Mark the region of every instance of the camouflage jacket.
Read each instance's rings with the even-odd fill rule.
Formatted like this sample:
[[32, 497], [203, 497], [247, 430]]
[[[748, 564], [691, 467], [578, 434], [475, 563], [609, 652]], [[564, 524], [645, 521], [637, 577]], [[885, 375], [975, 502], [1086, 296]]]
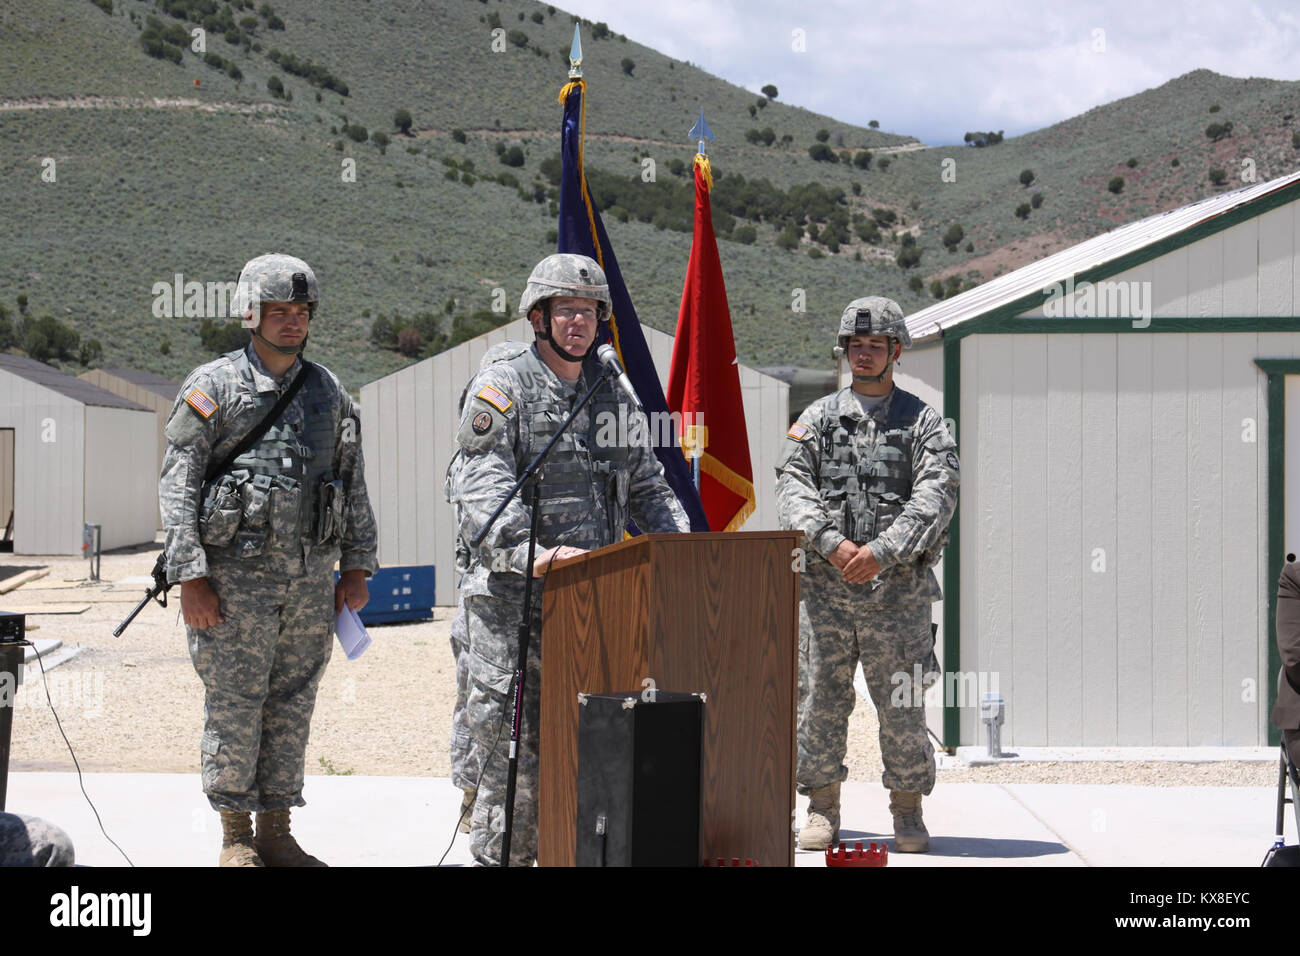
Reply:
[[802, 531], [813, 560], [827, 559], [845, 539], [868, 545], [883, 570], [874, 582], [862, 586], [864, 602], [888, 604], [928, 603], [942, 597], [932, 566], [939, 559], [958, 497], [959, 467], [955, 446], [939, 414], [912, 394], [895, 386], [884, 401], [867, 414], [852, 389], [847, 387], [808, 406], [790, 430], [776, 471], [778, 512], [782, 528]]
[[249, 559], [275, 574], [302, 575], [307, 553], [325, 547], [339, 550], [340, 570], [376, 571], [376, 526], [365, 486], [359, 417], [349, 396], [331, 372], [319, 364], [262, 439], [239, 458], [224, 475], [214, 476], [205, 499], [201, 500], [205, 477], [265, 416], [302, 368], [298, 360], [278, 381], [270, 374], [251, 344], [243, 350], [229, 353], [192, 371], [183, 385], [165, 426], [167, 442], [160, 481], [160, 503], [164, 527], [168, 580], [173, 583], [208, 576], [209, 559]]
[[[635, 418], [646, 419], [608, 385], [599, 390], [547, 459], [542, 476], [537, 553], [560, 544], [592, 550], [621, 540], [629, 517], [645, 532], [689, 531], [687, 516], [663, 477], [663, 470], [648, 443], [629, 442], [637, 429], [626, 426]], [[459, 462], [450, 467], [451, 497], [460, 518], [460, 537], [467, 545], [501, 503], [521, 473], [556, 432], [571, 408], [600, 373], [599, 364], [588, 360], [576, 388], [566, 385], [544, 364], [534, 346], [522, 355], [492, 365], [478, 373], [463, 409], [457, 438]], [[465, 595], [498, 593], [494, 585], [509, 587], [522, 584], [526, 572], [530, 514], [526, 488], [508, 506], [478, 549], [469, 550], [470, 566], [461, 586]], [[648, 437], [648, 425], [640, 433]]]

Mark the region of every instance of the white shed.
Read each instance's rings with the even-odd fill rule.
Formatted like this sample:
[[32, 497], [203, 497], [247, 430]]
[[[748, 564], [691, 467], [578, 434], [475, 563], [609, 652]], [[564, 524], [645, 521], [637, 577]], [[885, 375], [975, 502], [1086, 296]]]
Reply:
[[[99, 368], [82, 373], [79, 378], [152, 410], [155, 414], [157, 441], [157, 460], [160, 466], [166, 448], [165, 425], [180, 390], [180, 383], [150, 372], [121, 368]], [[162, 529], [161, 512], [156, 499], [157, 483], [155, 483], [155, 512], [157, 516], [157, 528]]]
[[1258, 745], [1277, 739], [1268, 722], [1278, 666], [1272, 623], [1278, 575], [1287, 554], [1300, 553], [1300, 177], [1299, 173], [1214, 197], [1113, 230], [916, 313], [907, 321], [917, 346], [905, 355], [898, 382], [944, 411], [962, 456], [961, 498], [943, 571], [942, 660], [948, 683], [942, 726], [946, 744], [981, 742], [978, 690], [997, 689], [1008, 704], [1002, 740], [1010, 746]]
[[[379, 560], [382, 565], [435, 564], [437, 603], [444, 606], [455, 603], [454, 540], [456, 529], [453, 510], [444, 500], [444, 473], [454, 451], [458, 401], [462, 390], [490, 345], [509, 340], [532, 342], [534, 335], [526, 320], [520, 319], [362, 387], [361, 412], [367, 487], [378, 524]], [[740, 376], [757, 498], [756, 510], [741, 530], [777, 529], [772, 474], [788, 424], [788, 384], [741, 365]], [[666, 384], [674, 337], [644, 325], [643, 330], [662, 384]]]
[[12, 500], [13, 550], [21, 554], [76, 554], [82, 549], [83, 523], [100, 523], [103, 549], [153, 542], [158, 521], [157, 508], [158, 459], [152, 410], [33, 359], [0, 353], [0, 432], [5, 447], [13, 447], [12, 456], [0, 456], [0, 500]]

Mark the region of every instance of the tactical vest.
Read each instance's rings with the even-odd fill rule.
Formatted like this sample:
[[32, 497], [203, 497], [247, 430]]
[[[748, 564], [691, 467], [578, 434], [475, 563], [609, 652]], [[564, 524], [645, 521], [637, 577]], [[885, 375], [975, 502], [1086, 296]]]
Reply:
[[[594, 549], [620, 540], [627, 522], [630, 479], [628, 468], [629, 449], [622, 441], [599, 443], [596, 437], [602, 423], [618, 420], [619, 402], [608, 383], [597, 392], [551, 453], [543, 467], [540, 495], [539, 528], [550, 538], [565, 537], [565, 545]], [[515, 450], [518, 467], [526, 466], [548, 444], [572, 409], [571, 401], [559, 392], [554, 375], [532, 349], [506, 362], [518, 373], [526, 398], [520, 403], [519, 436]], [[576, 402], [601, 372], [595, 362], [587, 362], [572, 401]]]
[[[333, 507], [324, 539], [319, 538], [323, 519], [318, 515], [322, 485], [334, 477], [335, 426], [332, 396], [319, 369], [313, 367], [299, 392], [257, 442], [235, 459], [227, 473], [214, 479], [214, 488], [204, 506], [200, 529], [203, 543], [230, 549], [232, 555], [245, 559], [273, 553], [289, 558], [294, 568], [301, 561], [303, 544], [337, 536], [342, 503], [341, 488]], [[252, 428], [262, 421], [279, 399], [278, 392], [257, 393], [245, 391], [232, 431], [213, 450], [213, 459], [219, 459]], [[242, 379], [249, 377], [247, 354], [241, 352], [233, 361]]]
[[[820, 440], [821, 492], [830, 509], [841, 513], [840, 532], [853, 541], [867, 541], [884, 533], [903, 510], [910, 496], [914, 435], [913, 428], [924, 406], [917, 396], [896, 387], [883, 428], [872, 428], [873, 417], [869, 414], [858, 420], [842, 415], [829, 415], [823, 422]], [[859, 430], [870, 436], [865, 442], [858, 435]]]

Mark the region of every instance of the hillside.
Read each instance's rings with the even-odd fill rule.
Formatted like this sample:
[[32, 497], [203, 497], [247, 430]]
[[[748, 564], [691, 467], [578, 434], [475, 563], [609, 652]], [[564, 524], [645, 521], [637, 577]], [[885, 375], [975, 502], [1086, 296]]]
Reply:
[[[324, 303], [313, 331], [312, 351], [353, 389], [412, 360], [370, 343], [373, 321], [423, 329], [426, 350], [510, 316], [531, 265], [554, 248], [551, 182], [573, 18], [556, 8], [527, 1], [373, 2], [162, 0], [31, 0], [0, 15], [0, 200], [14, 224], [0, 256], [0, 307], [26, 295], [28, 315], [50, 314], [103, 343], [102, 365], [131, 365], [177, 377], [212, 353], [200, 341], [201, 318], [154, 316], [155, 282], [232, 280], [245, 258], [274, 248], [302, 255], [322, 276]], [[843, 302], [868, 291], [894, 296], [910, 311], [933, 301], [928, 287], [938, 277], [973, 283], [1122, 222], [1207, 195], [1211, 164], [1235, 177], [1249, 156], [1261, 181], [1294, 169], [1300, 152], [1291, 146], [1297, 83], [1232, 79], [1200, 71], [1044, 130], [984, 148], [922, 149], [909, 137], [854, 127], [742, 89], [590, 23], [584, 27], [584, 71], [589, 83], [587, 161], [595, 192], [643, 322], [672, 331], [689, 247], [689, 129], [702, 105], [714, 131], [715, 207], [739, 353], [747, 365], [828, 367], [830, 336]], [[144, 51], [151, 18], [186, 33], [212, 16], [236, 28], [205, 33], [207, 58], [177, 46], [178, 64]], [[920, 250], [920, 264], [905, 271], [896, 261], [908, 241]], [[1203, 130], [1213, 122], [1232, 121], [1232, 134], [1213, 144]], [[1043, 204], [1021, 220], [1014, 210], [1038, 191]], [[964, 236], [949, 253], [940, 240], [955, 222]], [[490, 315], [495, 289], [502, 289], [511, 313]], [[399, 108], [412, 114], [409, 136], [394, 128]], [[941, 181], [941, 163], [955, 159], [956, 182]], [[814, 161], [819, 135], [836, 161]], [[646, 159], [654, 160], [655, 182], [642, 181]], [[1037, 176], [1027, 189], [1017, 180], [1024, 167]], [[1114, 175], [1126, 178], [1120, 194], [1106, 190]], [[802, 289], [807, 312], [790, 310]]]

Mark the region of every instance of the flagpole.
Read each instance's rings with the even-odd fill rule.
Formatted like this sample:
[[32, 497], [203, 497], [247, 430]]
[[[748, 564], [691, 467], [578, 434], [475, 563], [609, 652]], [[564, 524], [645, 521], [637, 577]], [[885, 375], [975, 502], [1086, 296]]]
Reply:
[[[706, 143], [715, 139], [715, 136], [705, 120], [703, 108], [701, 106], [697, 121], [687, 134], [697, 142], [697, 157], [702, 157], [707, 171], [707, 152]], [[692, 462], [692, 472], [695, 489], [699, 491], [701, 480], [701, 462], [704, 451], [704, 443], [703, 430], [692, 425], [690, 429], [691, 435], [691, 444], [690, 451]]]

